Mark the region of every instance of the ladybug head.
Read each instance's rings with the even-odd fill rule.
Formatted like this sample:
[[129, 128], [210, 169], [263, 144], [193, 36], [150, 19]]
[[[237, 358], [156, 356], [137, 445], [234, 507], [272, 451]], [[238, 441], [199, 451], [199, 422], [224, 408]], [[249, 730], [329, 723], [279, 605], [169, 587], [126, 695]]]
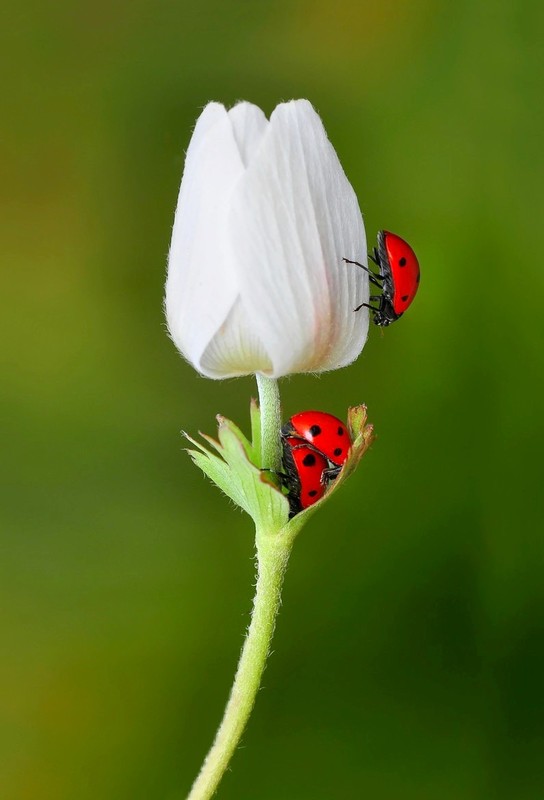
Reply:
[[383, 296], [382, 296], [379, 308], [373, 309], [373, 321], [377, 326], [386, 327], [399, 319], [402, 314], [397, 314], [394, 310], [390, 301], [389, 301]]

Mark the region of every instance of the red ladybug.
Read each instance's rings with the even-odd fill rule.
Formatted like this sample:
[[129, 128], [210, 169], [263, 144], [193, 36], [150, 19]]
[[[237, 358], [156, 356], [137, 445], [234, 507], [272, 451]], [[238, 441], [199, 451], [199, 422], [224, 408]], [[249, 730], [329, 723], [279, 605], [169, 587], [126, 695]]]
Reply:
[[399, 319], [411, 304], [418, 290], [420, 279], [420, 270], [417, 256], [409, 244], [398, 235], [385, 231], [380, 231], [377, 237], [378, 245], [368, 257], [380, 268], [378, 275], [361, 263], [344, 259], [346, 263], [357, 265], [368, 272], [371, 283], [381, 289], [382, 294], [369, 297], [371, 301], [377, 301], [379, 305], [375, 306], [363, 303], [353, 310], [357, 311], [363, 307], [368, 307], [373, 313], [373, 322], [380, 326], [387, 326]]
[[[292, 416], [282, 428], [282, 437], [296, 437], [309, 443], [314, 450], [322, 454], [336, 467], [340, 468], [344, 463], [349, 453], [351, 445], [351, 438], [344, 423], [336, 417], [325, 412], [313, 411], [305, 411]], [[334, 470], [338, 474], [339, 469]]]
[[291, 517], [313, 504], [323, 497], [327, 485], [326, 472], [329, 465], [326, 457], [309, 445], [301, 442], [301, 438], [293, 437], [283, 437], [283, 479], [288, 491], [288, 496]]

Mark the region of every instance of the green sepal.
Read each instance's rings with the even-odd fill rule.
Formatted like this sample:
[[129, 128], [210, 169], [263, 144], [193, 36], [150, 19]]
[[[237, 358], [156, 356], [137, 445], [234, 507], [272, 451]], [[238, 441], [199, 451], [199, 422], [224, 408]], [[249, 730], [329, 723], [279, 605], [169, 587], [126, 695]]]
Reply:
[[236, 504], [252, 517], [259, 530], [278, 531], [288, 522], [289, 504], [286, 497], [276, 486], [272, 474], [259, 469], [260, 449], [260, 413], [254, 401], [252, 401], [251, 413], [252, 429], [252, 442], [250, 442], [237, 426], [229, 420], [218, 414], [218, 441], [204, 434], [200, 435], [215, 452], [186, 435], [190, 442], [196, 446], [198, 450], [188, 449], [189, 454], [196, 465]]
[[193, 461], [232, 501], [252, 517], [259, 532], [278, 535], [293, 539], [307, 522], [355, 470], [374, 438], [372, 425], [367, 424], [367, 406], [361, 405], [349, 408], [347, 424], [352, 443], [348, 457], [336, 479], [330, 483], [323, 497], [317, 502], [289, 520], [289, 503], [276, 475], [260, 468], [261, 458], [261, 429], [260, 410], [256, 401], [252, 399], [250, 410], [252, 435], [250, 441], [234, 423], [220, 415], [217, 416], [218, 426], [218, 439], [213, 438], [205, 434], [200, 434], [207, 446], [185, 434], [186, 438], [197, 448], [188, 450]]

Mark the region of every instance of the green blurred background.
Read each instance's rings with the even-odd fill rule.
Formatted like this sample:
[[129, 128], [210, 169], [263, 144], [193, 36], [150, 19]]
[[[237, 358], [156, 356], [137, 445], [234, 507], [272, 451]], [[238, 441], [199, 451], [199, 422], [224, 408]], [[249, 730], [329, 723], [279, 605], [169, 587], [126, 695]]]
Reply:
[[12, 5], [1, 34], [3, 93], [1, 220], [4, 258], [2, 407], [3, 435], [0, 703], [2, 722], [0, 797], [15, 800], [142, 800], [182, 798], [199, 766], [221, 714], [248, 619], [253, 580], [252, 527], [188, 461], [179, 429], [212, 431], [217, 411], [245, 425], [253, 380], [208, 381], [183, 362], [166, 336], [161, 309], [165, 262], [183, 158], [195, 118], [207, 100], [252, 100], [268, 113], [283, 99], [308, 96], [319, 111], [365, 212], [369, 242], [382, 226], [409, 238], [420, 257], [424, 277], [414, 309], [382, 336], [375, 328], [358, 363], [341, 372], [283, 380], [284, 415], [313, 406], [344, 416], [347, 405], [365, 401], [379, 437], [358, 474], [312, 522], [294, 548], [274, 648], [253, 718], [219, 796], [225, 800], [320, 800], [324, 798], [530, 800], [544, 797], [544, 605], [541, 497], [543, 432], [542, 223], [543, 217], [542, 4], [537, 2], [371, 2], [308, 0], [277, 2], [29, 2]]

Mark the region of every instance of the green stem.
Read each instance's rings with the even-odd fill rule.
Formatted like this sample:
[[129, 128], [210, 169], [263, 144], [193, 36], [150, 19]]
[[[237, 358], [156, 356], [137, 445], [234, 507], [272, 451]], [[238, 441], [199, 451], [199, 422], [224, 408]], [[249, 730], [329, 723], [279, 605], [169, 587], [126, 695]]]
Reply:
[[207, 800], [213, 796], [239, 742], [253, 707], [269, 651], [279, 605], [284, 575], [291, 549], [291, 540], [272, 534], [261, 534], [257, 532], [258, 575], [252, 617], [225, 712], [212, 747], [186, 800]]
[[[188, 796], [187, 800], [207, 800], [213, 796], [240, 740], [252, 710], [266, 663], [280, 602], [283, 580], [294, 537], [279, 534], [276, 530], [257, 530], [256, 535], [257, 563], [258, 567], [257, 582], [251, 621], [242, 650], [230, 696], [214, 741]], [[277, 381], [257, 374], [261, 427], [261, 449], [262, 467], [277, 471], [281, 468], [281, 414], [279, 390]]]
[[262, 467], [277, 472], [281, 469], [281, 446], [280, 431], [282, 422], [279, 389], [277, 380], [256, 373], [261, 414], [261, 449]]

